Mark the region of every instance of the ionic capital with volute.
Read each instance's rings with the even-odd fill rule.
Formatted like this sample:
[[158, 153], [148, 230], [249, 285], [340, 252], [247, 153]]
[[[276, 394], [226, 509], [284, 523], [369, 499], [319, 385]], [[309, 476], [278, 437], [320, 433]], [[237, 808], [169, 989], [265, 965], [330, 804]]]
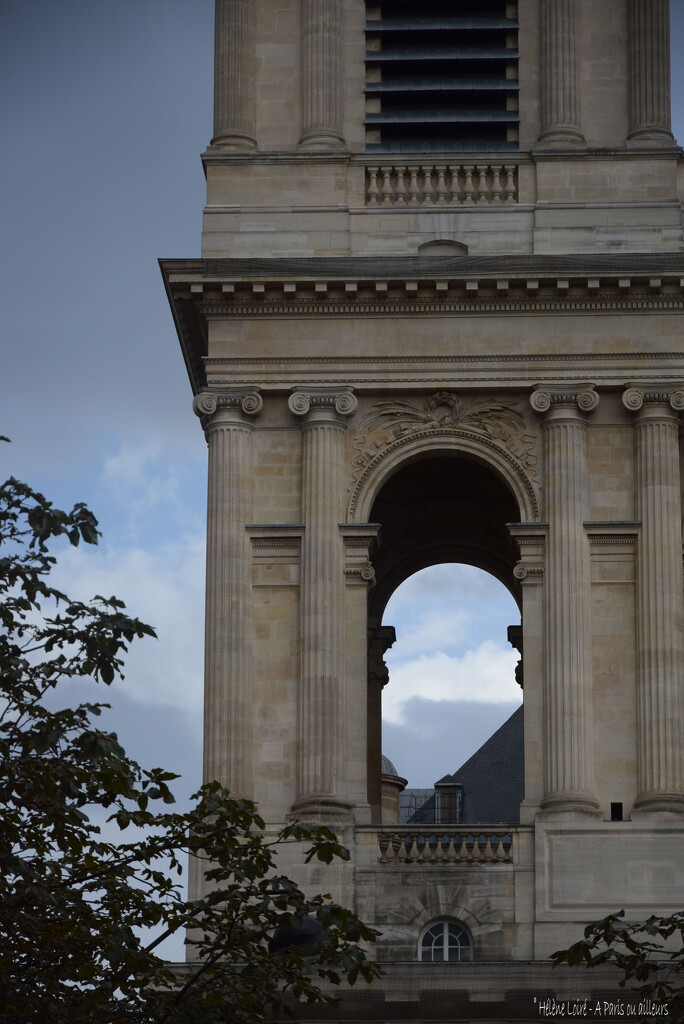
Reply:
[[263, 407], [263, 399], [257, 387], [249, 386], [238, 388], [224, 388], [220, 390], [205, 390], [196, 395], [193, 401], [193, 410], [200, 419], [204, 430], [221, 423], [233, 421], [241, 422], [247, 426], [252, 426], [245, 417], [256, 417], [261, 411]]
[[572, 384], [564, 385], [537, 386], [530, 397], [530, 404], [535, 411], [541, 414], [546, 414], [547, 419], [555, 418], [569, 414], [573, 415], [588, 414], [595, 410], [599, 403], [599, 396], [594, 389], [594, 384]]
[[662, 412], [668, 407], [672, 410], [674, 415], [678, 415], [684, 408], [684, 387], [678, 388], [660, 387], [656, 385], [631, 385], [623, 392], [622, 399], [624, 407], [632, 413], [639, 413], [659, 407]]
[[353, 415], [358, 407], [358, 401], [351, 386], [340, 386], [335, 385], [312, 388], [304, 386], [294, 386], [288, 400], [288, 407], [293, 414], [299, 417], [305, 418], [305, 422], [317, 420], [332, 420], [343, 424], [344, 419]]

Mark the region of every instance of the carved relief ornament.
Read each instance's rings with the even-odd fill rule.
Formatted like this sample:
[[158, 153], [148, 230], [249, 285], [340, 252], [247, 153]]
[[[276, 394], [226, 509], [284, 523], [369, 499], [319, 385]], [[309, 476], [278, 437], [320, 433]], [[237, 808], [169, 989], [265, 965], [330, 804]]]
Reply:
[[536, 518], [537, 502], [532, 483], [538, 476], [538, 462], [535, 437], [527, 432], [524, 418], [515, 406], [480, 398], [463, 398], [454, 392], [443, 390], [432, 393], [420, 407], [408, 401], [379, 401], [360, 423], [363, 432], [354, 437], [353, 446], [356, 453], [352, 460], [352, 494], [350, 502], [350, 514], [356, 512], [364, 485], [377, 466], [394, 452], [413, 443], [443, 437], [469, 442], [470, 446], [492, 450], [513, 468], [526, 493], [529, 507]]

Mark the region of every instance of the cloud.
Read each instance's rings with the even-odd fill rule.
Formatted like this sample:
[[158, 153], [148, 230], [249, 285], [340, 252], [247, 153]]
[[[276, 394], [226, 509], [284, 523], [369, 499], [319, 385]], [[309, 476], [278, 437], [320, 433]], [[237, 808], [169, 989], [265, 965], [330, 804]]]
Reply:
[[130, 613], [152, 625], [157, 632], [158, 641], [146, 638], [133, 644], [125, 663], [125, 679], [117, 685], [133, 700], [145, 705], [174, 708], [190, 715], [197, 715], [202, 704], [203, 669], [204, 541], [201, 535], [187, 535], [174, 544], [151, 549], [135, 547], [70, 548], [61, 555], [54, 573], [55, 583], [71, 596], [86, 600], [99, 593], [108, 598], [112, 594], [124, 601]]
[[440, 651], [393, 664], [389, 653], [386, 660], [390, 669], [390, 680], [383, 692], [383, 718], [391, 723], [400, 724], [406, 721], [406, 705], [410, 698], [417, 696], [430, 701], [454, 701], [463, 700], [489, 704], [520, 700], [520, 690], [515, 682], [514, 673], [519, 656], [513, 649], [507, 649], [491, 640], [486, 640], [477, 647], [466, 651], [458, 657]]

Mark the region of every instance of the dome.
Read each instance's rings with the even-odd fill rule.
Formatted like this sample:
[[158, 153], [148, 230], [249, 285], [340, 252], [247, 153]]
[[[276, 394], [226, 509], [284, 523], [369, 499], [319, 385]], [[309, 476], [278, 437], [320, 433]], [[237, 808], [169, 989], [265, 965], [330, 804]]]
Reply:
[[388, 775], [398, 777], [398, 772], [393, 764], [386, 756], [382, 755], [381, 764], [381, 773], [384, 775]]

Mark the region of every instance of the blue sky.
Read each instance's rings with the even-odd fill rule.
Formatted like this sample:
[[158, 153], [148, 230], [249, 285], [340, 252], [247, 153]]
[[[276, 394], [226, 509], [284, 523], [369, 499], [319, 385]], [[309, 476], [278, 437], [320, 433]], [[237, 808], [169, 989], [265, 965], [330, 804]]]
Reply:
[[[205, 468], [206, 453], [156, 259], [199, 256], [204, 180], [199, 155], [210, 139], [212, 124], [213, 0], [22, 0], [0, 8], [1, 190], [3, 232], [0, 317], [2, 357], [0, 430], [14, 439], [2, 452], [2, 472], [26, 479], [65, 507], [84, 499], [99, 517], [104, 536], [98, 551], [69, 552], [61, 564], [62, 583], [78, 596], [113, 592], [159, 630], [159, 642], [142, 642], [129, 658], [126, 682], [117, 689], [113, 722], [129, 748], [147, 764], [158, 763], [183, 773], [182, 792], [195, 787], [200, 776]], [[425, 786], [457, 767], [512, 711], [520, 697], [511, 675], [516, 658], [506, 643], [505, 628], [517, 615], [503, 587], [472, 570], [441, 567], [403, 586], [386, 611], [401, 637], [388, 659], [393, 671], [393, 694], [388, 693], [385, 750], [412, 785]], [[684, 140], [683, 74], [679, 54], [684, 36], [684, 2], [673, 0], [674, 127], [677, 137]]]

